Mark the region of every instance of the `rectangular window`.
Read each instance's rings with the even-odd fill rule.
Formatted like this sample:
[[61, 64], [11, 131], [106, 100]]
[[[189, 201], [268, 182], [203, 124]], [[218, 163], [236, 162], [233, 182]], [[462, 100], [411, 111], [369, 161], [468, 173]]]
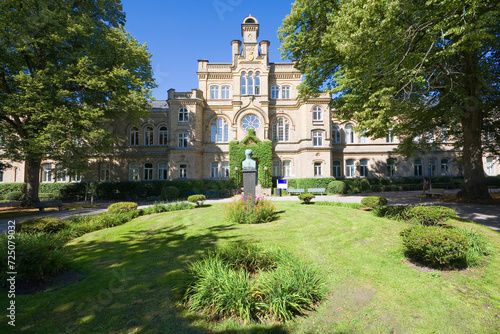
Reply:
[[178, 134], [178, 147], [180, 148], [184, 148], [188, 147], [188, 134], [186, 133], [182, 133]]
[[273, 161], [272, 164], [272, 177], [281, 177], [281, 170], [280, 161]]
[[167, 164], [168, 163], [159, 163], [158, 166], [158, 179], [161, 180], [167, 180], [168, 173]]
[[415, 161], [414, 159], [414, 176], [422, 176], [422, 161], [420, 159], [416, 159]]
[[228, 86], [222, 86], [222, 94], [221, 98], [224, 99], [230, 99], [230, 87]]
[[389, 129], [387, 134], [386, 137], [386, 142], [389, 143], [393, 143], [395, 142], [394, 133], [393, 135], [393, 130], [391, 129]]
[[80, 182], [81, 180], [81, 172], [78, 170], [72, 170], [71, 177], [71, 182]]
[[291, 175], [291, 161], [283, 161], [283, 174], [282, 172], [283, 177], [290, 177]]
[[139, 179], [139, 164], [135, 163], [133, 163], [129, 165], [129, 180], [132, 181], [138, 181]]
[[314, 132], [313, 133], [313, 146], [322, 146], [322, 141], [323, 133], [320, 131], [316, 131]]
[[365, 135], [365, 132], [363, 131], [359, 133], [359, 142], [360, 144], [364, 144], [368, 143], [368, 139]]
[[315, 177], [323, 175], [321, 173], [321, 162], [315, 162], [314, 165], [314, 175]]
[[437, 167], [436, 160], [430, 160], [429, 163], [429, 171], [428, 175], [431, 176], [436, 176], [437, 174]]
[[215, 86], [212, 86], [210, 90], [210, 98], [213, 99], [219, 99], [219, 87]]
[[392, 177], [395, 176], [395, 160], [393, 159], [387, 159], [386, 163], [387, 169], [387, 175], [388, 177]]
[[144, 180], [153, 180], [153, 164], [151, 163], [145, 163], [144, 166]]
[[360, 162], [359, 170], [360, 176], [361, 177], [368, 177], [368, 160], [364, 159], [363, 158]]
[[210, 177], [213, 178], [219, 178], [219, 163], [217, 162], [212, 162], [211, 165], [211, 173]]
[[282, 99], [290, 99], [290, 87], [288, 86], [282, 86]]
[[339, 161], [333, 161], [332, 166], [332, 176], [336, 178], [340, 178], [342, 177], [341, 172], [341, 162]]
[[44, 166], [43, 164], [42, 181], [43, 182], [51, 182], [52, 180], [52, 166], [49, 164], [45, 164]]
[[67, 173], [66, 170], [64, 170], [62, 165], [57, 165], [57, 182], [66, 182]]
[[101, 164], [100, 167], [100, 181], [109, 181], [110, 179], [110, 173], [109, 164]]
[[272, 86], [271, 89], [271, 99], [278, 99], [279, 97], [279, 86]]
[[448, 175], [448, 159], [441, 159], [441, 175]]
[[225, 161], [227, 162], [222, 162], [221, 167], [221, 177], [224, 178], [229, 178], [229, 162]]
[[351, 159], [346, 161], [346, 176], [347, 178], [351, 178], [355, 177], [355, 164], [354, 160]]
[[492, 176], [496, 175], [495, 174], [495, 169], [494, 158], [492, 157], [487, 157], [486, 162], [486, 171], [487, 175]]
[[182, 178], [187, 178], [187, 165], [182, 164], [182, 165], [179, 166], [179, 177]]

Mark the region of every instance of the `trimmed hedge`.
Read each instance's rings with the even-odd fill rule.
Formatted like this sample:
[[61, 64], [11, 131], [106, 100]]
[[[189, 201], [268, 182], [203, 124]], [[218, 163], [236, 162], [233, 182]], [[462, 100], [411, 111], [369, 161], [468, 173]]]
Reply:
[[326, 188], [327, 193], [332, 194], [343, 194], [346, 192], [347, 188], [345, 182], [341, 181], [331, 181]]
[[367, 207], [369, 207], [373, 208], [382, 206], [386, 204], [387, 204], [387, 199], [383, 197], [375, 196], [366, 196], [368, 197], [364, 197], [361, 201], [361, 204]]
[[469, 246], [467, 237], [455, 230], [450, 228], [443, 228], [436, 226], [429, 226], [415, 225], [407, 228], [401, 232], [403, 239], [403, 243], [406, 249], [406, 255], [413, 259], [421, 262], [432, 267], [462, 267], [466, 265], [466, 259]]
[[417, 206], [410, 209], [406, 212], [406, 219], [407, 219], [413, 222], [428, 226], [435, 225], [441, 222], [448, 220], [449, 218], [456, 217], [456, 211], [452, 209], [446, 207], [440, 206]]
[[206, 200], [206, 196], [201, 194], [197, 194], [199, 195], [192, 195], [187, 198], [188, 202], [194, 203], [198, 207], [202, 206], [204, 201]]
[[65, 228], [66, 226], [65, 222], [61, 218], [55, 217], [36, 217], [21, 221], [16, 224], [16, 233], [40, 233], [42, 232], [47, 233], [54, 233], [59, 231]]
[[25, 194], [21, 191], [12, 191], [14, 192], [7, 193], [4, 198], [9, 201], [20, 201], [23, 199], [24, 195]]
[[306, 204], [310, 204], [312, 200], [312, 199], [316, 198], [314, 197], [316, 196], [310, 193], [303, 193], [298, 195], [298, 199], [302, 201]]
[[120, 202], [109, 205], [108, 210], [108, 212], [112, 214], [125, 212], [129, 211], [136, 210], [138, 206], [138, 204], [134, 202]]
[[179, 196], [179, 190], [177, 187], [173, 186], [164, 186], [162, 189], [160, 198], [161, 197], [164, 200], [174, 200], [178, 198]]

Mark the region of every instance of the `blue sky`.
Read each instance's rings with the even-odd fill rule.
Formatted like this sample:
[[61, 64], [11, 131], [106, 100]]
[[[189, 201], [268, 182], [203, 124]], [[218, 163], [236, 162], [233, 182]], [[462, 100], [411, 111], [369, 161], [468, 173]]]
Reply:
[[267, 40], [271, 41], [270, 50], [270, 62], [277, 62], [283, 61], [278, 50], [280, 45], [277, 35], [277, 31], [286, 15], [290, 13], [292, 5], [292, 0], [183, 0], [122, 0], [123, 8], [126, 14], [125, 29], [142, 44], [147, 43], [149, 52], [153, 54], [152, 63], [158, 88], [154, 90], [153, 95], [158, 100], [166, 99], [168, 89], [173, 88], [177, 91], [188, 91], [194, 88], [198, 88], [197, 74], [197, 59], [206, 59], [212, 62], [231, 62], [231, 41], [235, 39], [241, 40], [241, 24], [244, 18], [250, 14], [259, 20], [260, 27], [259, 40]]

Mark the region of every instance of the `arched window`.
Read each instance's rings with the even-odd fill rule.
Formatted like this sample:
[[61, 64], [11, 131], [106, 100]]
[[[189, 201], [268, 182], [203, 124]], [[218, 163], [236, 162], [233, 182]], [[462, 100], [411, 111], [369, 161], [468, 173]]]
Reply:
[[230, 99], [230, 87], [228, 86], [222, 86], [222, 90], [221, 91], [222, 95], [221, 98], [224, 99]]
[[255, 95], [260, 95], [260, 73], [258, 72], [256, 72], [255, 77]]
[[253, 95], [254, 93], [254, 81], [253, 72], [249, 72], [248, 75], [247, 83], [248, 95]]
[[350, 159], [346, 161], [346, 176], [347, 178], [351, 178], [355, 177], [355, 161], [352, 159]]
[[210, 90], [210, 98], [213, 99], [219, 99], [219, 87], [217, 86], [212, 86]]
[[144, 164], [144, 168], [143, 172], [144, 174], [143, 180], [153, 180], [153, 164], [151, 163], [146, 163]]
[[341, 142], [341, 131], [339, 125], [335, 124], [333, 124], [332, 129], [332, 138], [333, 144], [340, 144]]
[[132, 181], [138, 181], [139, 179], [139, 164], [135, 163], [131, 163], [129, 166], [129, 180]]
[[353, 126], [351, 124], [347, 124], [349, 125], [346, 125], [346, 134], [345, 132], [346, 138], [346, 143], [349, 144], [353, 144], [354, 142], [354, 135]]
[[273, 124], [272, 133], [272, 138], [273, 142], [285, 142], [289, 141], [289, 136], [290, 128], [289, 121], [283, 117], [280, 117], [275, 120]]
[[145, 143], [143, 143], [147, 146], [152, 146], [154, 143], [154, 131], [152, 127], [149, 126], [145, 128], [144, 133], [144, 137]]
[[133, 146], [138, 146], [139, 144], [139, 129], [136, 127], [132, 127], [130, 131], [130, 145]]
[[212, 122], [211, 129], [211, 142], [216, 143], [222, 143], [222, 142], [226, 143], [228, 142], [229, 132], [228, 124], [225, 119], [221, 118], [218, 118], [218, 119]]
[[158, 134], [159, 142], [158, 144], [162, 146], [167, 146], [168, 144], [168, 131], [167, 127], [163, 126], [159, 128]]
[[247, 88], [246, 73], [247, 72], [242, 72], [241, 75], [241, 95], [246, 95], [247, 93], [246, 86]]
[[187, 109], [183, 107], [183, 108], [180, 109], [179, 112], [178, 118], [179, 122], [188, 122], [189, 120], [189, 114]]
[[313, 121], [322, 121], [323, 119], [322, 108], [318, 106], [315, 106], [313, 109]]

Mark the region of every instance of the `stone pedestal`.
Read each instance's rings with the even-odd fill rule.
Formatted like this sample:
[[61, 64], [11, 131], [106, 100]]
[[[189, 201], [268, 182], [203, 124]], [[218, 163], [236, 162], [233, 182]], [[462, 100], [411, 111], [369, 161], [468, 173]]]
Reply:
[[[255, 170], [244, 170], [242, 171], [243, 175], [243, 181], [244, 193], [245, 203], [251, 203], [252, 207], [254, 206], [255, 202], [256, 189], [257, 179], [257, 171]], [[251, 201], [247, 200], [251, 199]]]

